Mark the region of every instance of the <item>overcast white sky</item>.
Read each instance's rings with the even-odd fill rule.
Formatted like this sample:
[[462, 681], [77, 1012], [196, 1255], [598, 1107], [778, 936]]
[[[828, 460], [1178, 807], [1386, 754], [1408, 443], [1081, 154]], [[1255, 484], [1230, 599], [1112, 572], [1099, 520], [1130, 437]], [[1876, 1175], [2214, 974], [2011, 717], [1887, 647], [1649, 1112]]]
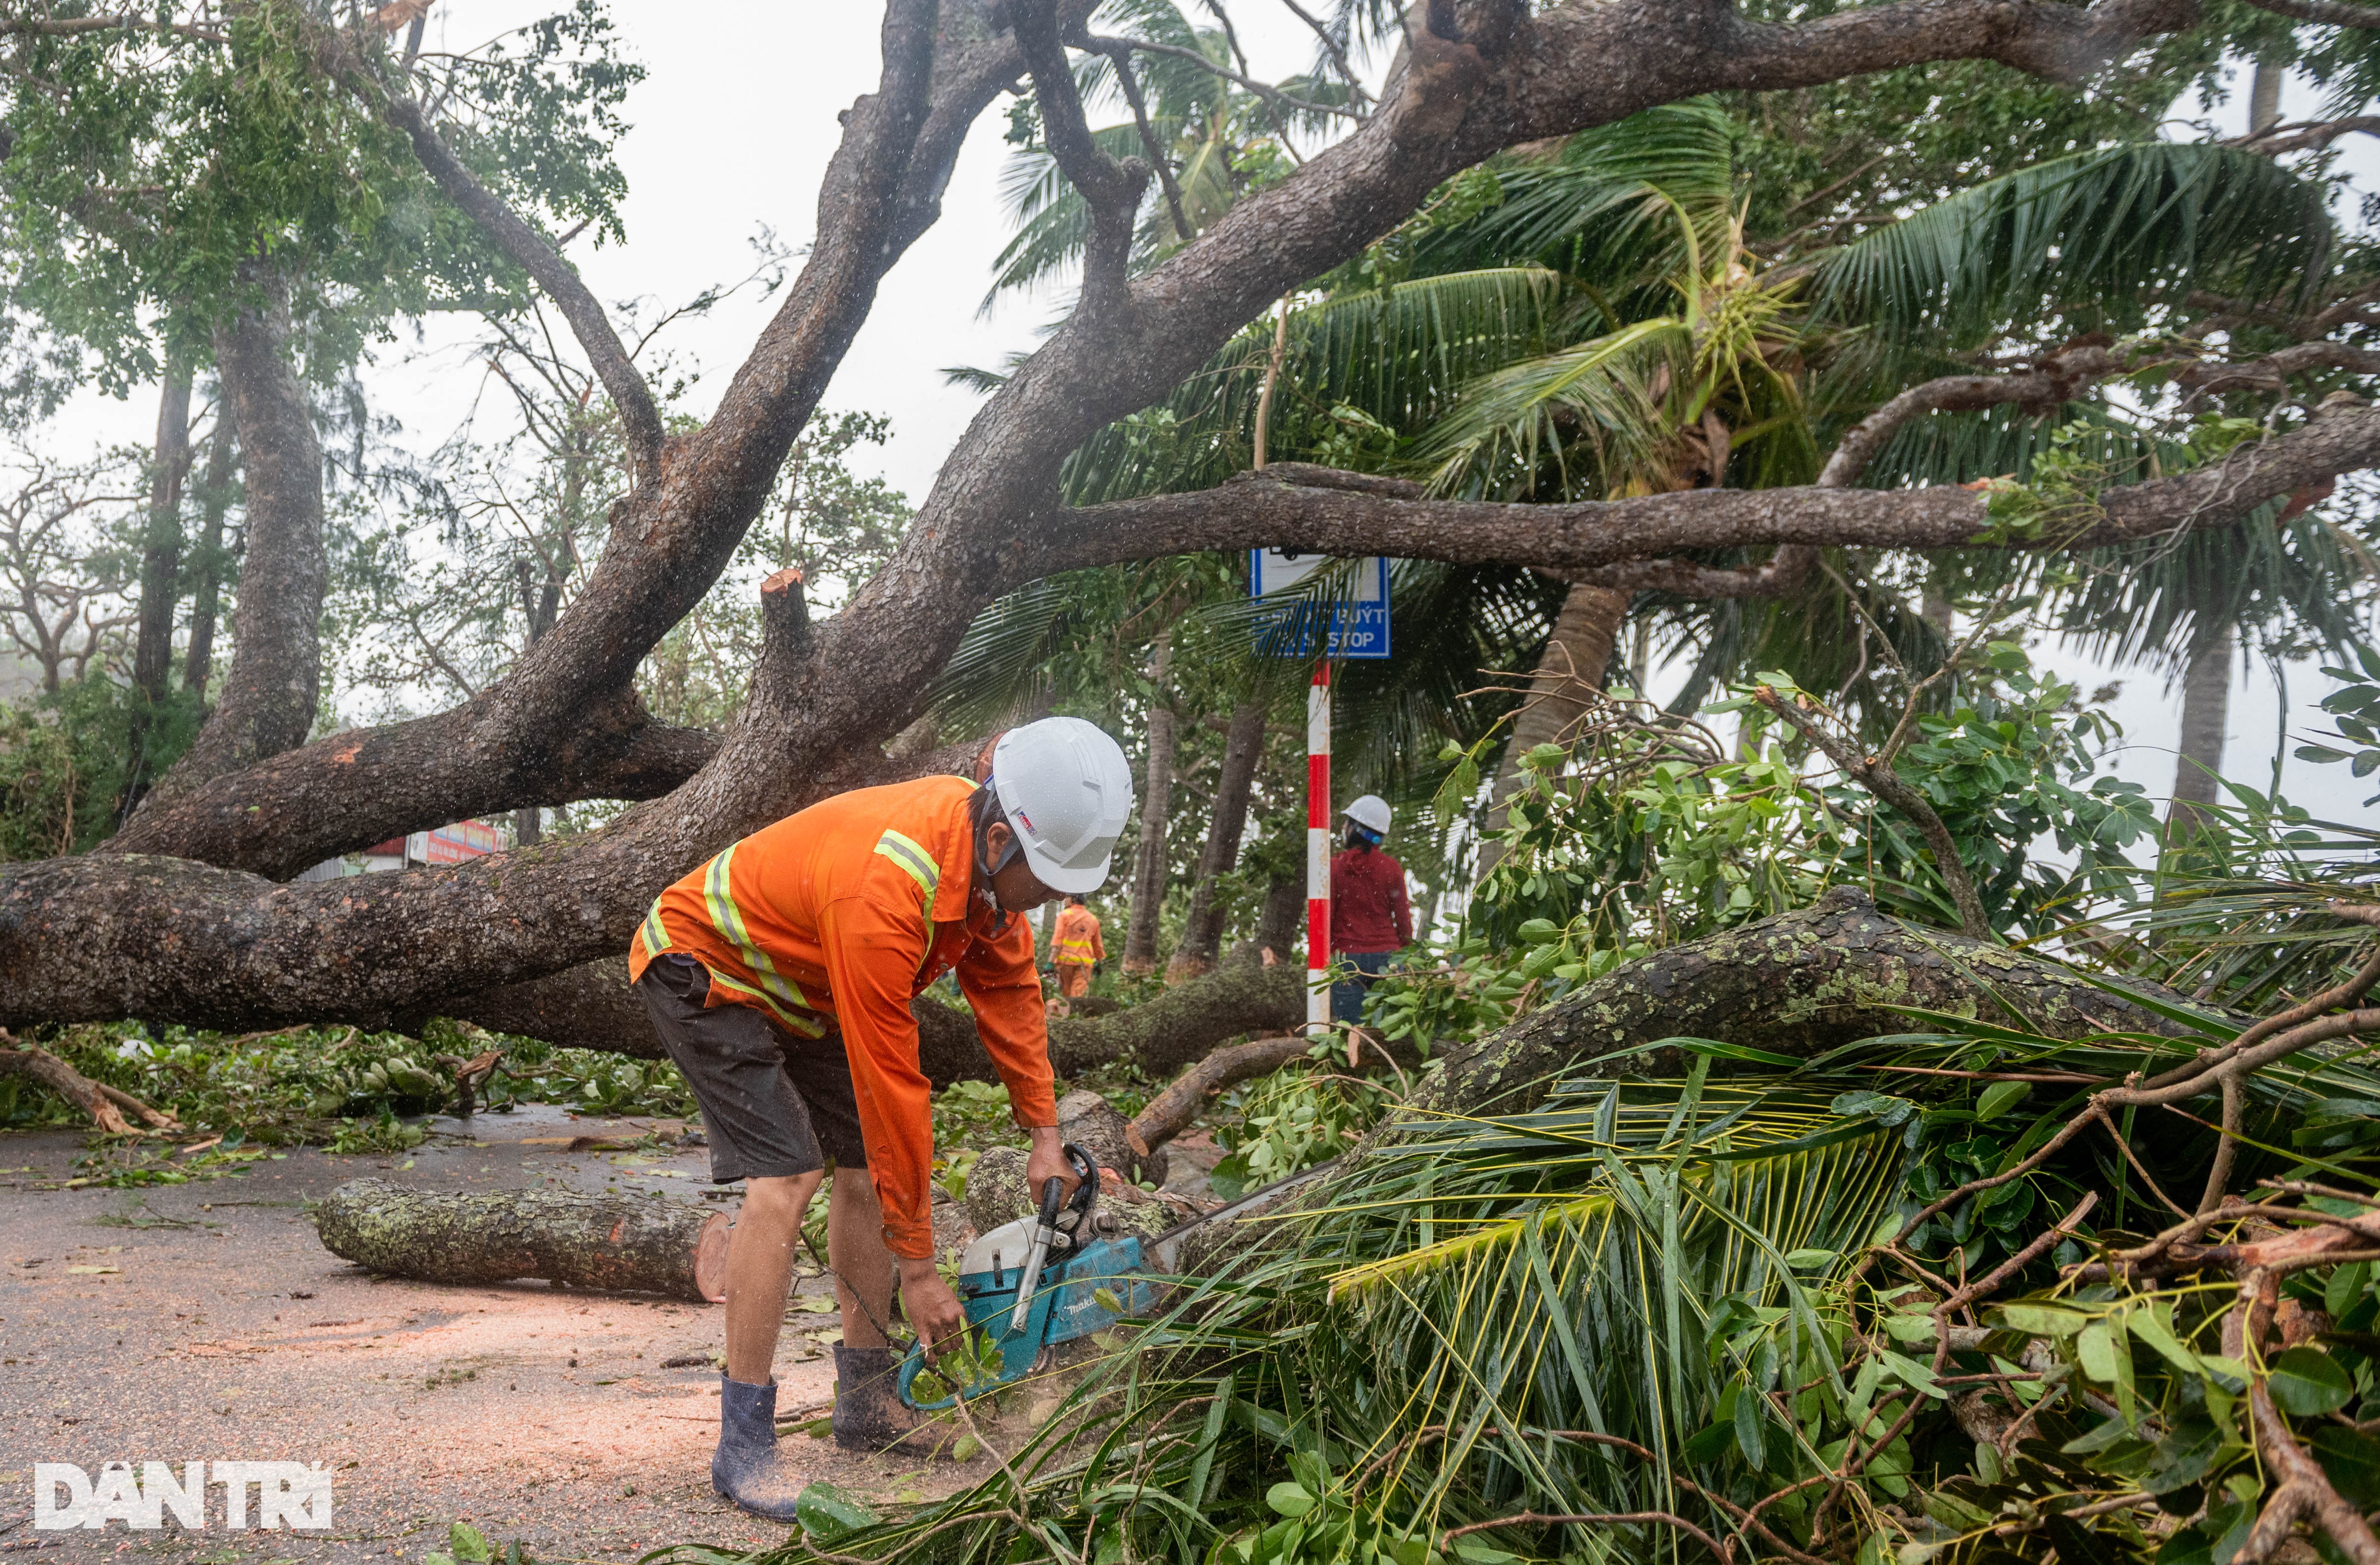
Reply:
[[[836, 115], [874, 84], [880, 65], [876, 5], [707, 0], [702, 6], [612, 0], [627, 48], [650, 71], [625, 106], [633, 128], [619, 151], [628, 182], [625, 246], [594, 251], [582, 239], [572, 253], [600, 297], [669, 306], [751, 268], [750, 239], [764, 225], [795, 247], [813, 234], [817, 184], [840, 133]], [[862, 456], [914, 499], [920, 497], [979, 399], [941, 383], [944, 365], [995, 365], [1009, 350], [1027, 348], [1062, 300], [1010, 301], [985, 318], [976, 310], [1008, 228], [996, 199], [1005, 119], [996, 105], [978, 125], [956, 168], [941, 221], [897, 265], [823, 404], [890, 414], [894, 434], [889, 448]], [[368, 379], [379, 406], [405, 422], [408, 446], [427, 451], [453, 428], [482, 387], [480, 369], [434, 322], [421, 342], [388, 347]], [[2178, 705], [2153, 673], [2104, 669], [2053, 645], [2041, 657], [2087, 690], [2120, 679], [2124, 690], [2110, 708], [2130, 738], [2117, 768], [2162, 796], [2171, 786]], [[669, 347], [708, 371], [691, 410], [707, 410], [771, 308], [742, 298], [671, 330]], [[2268, 776], [2282, 713], [2275, 685], [2262, 668], [2242, 669], [2234, 689], [2226, 771], [2261, 783]], [[124, 405], [85, 393], [43, 442], [63, 456], [103, 441], [147, 442], [155, 407], [146, 396]], [[1306, 67], [1312, 37], [1282, 6], [1244, 0], [1232, 11], [1259, 77], [1275, 79]], [[430, 47], [467, 49], [552, 9], [549, 0], [446, 0], [431, 12]], [[2322, 816], [2358, 822], [2370, 787], [2294, 759], [2284, 761], [2284, 789]], [[2309, 666], [2289, 673], [2292, 732], [2323, 726], [2316, 704], [2332, 684]], [[2310, 96], [2293, 92], [2284, 110], [2290, 118], [2312, 108]]]

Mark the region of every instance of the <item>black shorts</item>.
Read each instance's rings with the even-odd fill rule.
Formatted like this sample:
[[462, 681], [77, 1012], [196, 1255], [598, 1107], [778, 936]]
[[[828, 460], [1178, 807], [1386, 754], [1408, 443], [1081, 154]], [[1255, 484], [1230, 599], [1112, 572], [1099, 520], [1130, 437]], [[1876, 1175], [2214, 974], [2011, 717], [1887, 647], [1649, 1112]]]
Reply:
[[668, 954], [651, 960], [636, 986], [665, 1047], [698, 1099], [708, 1140], [713, 1183], [805, 1174], [831, 1166], [864, 1169], [867, 1162], [849, 1065], [839, 1030], [832, 1025], [817, 1040], [796, 1037], [756, 1007], [736, 1003], [707, 1006], [710, 972], [692, 959]]

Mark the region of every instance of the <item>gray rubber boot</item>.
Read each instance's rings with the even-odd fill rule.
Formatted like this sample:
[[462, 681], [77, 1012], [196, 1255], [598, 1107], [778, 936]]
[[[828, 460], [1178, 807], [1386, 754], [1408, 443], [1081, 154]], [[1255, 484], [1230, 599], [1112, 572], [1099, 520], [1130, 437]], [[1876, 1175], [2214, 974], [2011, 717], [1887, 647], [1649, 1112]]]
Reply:
[[795, 1500], [807, 1481], [791, 1468], [778, 1449], [774, 1419], [777, 1386], [754, 1386], [734, 1380], [722, 1373], [722, 1434], [712, 1464], [713, 1488], [745, 1510], [773, 1521], [795, 1522]]
[[949, 1431], [939, 1427], [922, 1434], [935, 1420], [903, 1404], [897, 1392], [896, 1365], [888, 1348], [851, 1348], [838, 1345], [834, 1349], [838, 1386], [832, 1413], [832, 1431], [837, 1446], [849, 1450], [881, 1450], [900, 1445], [905, 1453], [941, 1456]]

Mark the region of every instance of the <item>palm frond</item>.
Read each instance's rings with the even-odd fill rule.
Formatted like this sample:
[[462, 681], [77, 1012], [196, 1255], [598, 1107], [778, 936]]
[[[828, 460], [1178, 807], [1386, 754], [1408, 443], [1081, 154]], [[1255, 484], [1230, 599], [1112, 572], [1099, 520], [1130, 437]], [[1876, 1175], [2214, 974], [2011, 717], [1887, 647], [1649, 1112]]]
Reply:
[[1820, 318], [1872, 326], [1886, 339], [1973, 347], [2025, 324], [2056, 319], [2070, 330], [2135, 330], [2158, 302], [2197, 287], [2247, 301], [2294, 301], [2318, 278], [2329, 254], [2331, 230], [2322, 188], [2256, 154], [2221, 146], [2159, 142], [2080, 153], [1984, 182], [1857, 240], [1818, 262], [1813, 300]]

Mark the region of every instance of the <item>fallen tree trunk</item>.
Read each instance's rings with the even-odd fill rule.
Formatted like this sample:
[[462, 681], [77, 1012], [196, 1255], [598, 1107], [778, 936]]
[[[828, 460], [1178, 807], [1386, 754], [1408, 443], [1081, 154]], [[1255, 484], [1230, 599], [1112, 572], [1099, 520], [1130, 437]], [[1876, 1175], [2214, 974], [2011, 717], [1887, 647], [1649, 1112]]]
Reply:
[[[2026, 1028], [2060, 1040], [2115, 1031], [2176, 1035], [2184, 1028], [2057, 962], [1890, 917], [1857, 888], [1838, 886], [1814, 906], [1672, 947], [1615, 970], [1568, 997], [1475, 1043], [1447, 1049], [1444, 1069], [1420, 1085], [1409, 1107], [1430, 1117], [1524, 1114], [1543, 1103], [1559, 1077], [1677, 1077], [1689, 1068], [1683, 1048], [1637, 1048], [1679, 1037], [1705, 1038], [1801, 1058], [1866, 1037], [1926, 1030], [1902, 1007]], [[1183, 1248], [1182, 1270], [1198, 1274], [1241, 1248], [1297, 1232], [1275, 1209], [1263, 1221], [1217, 1225]], [[1361, 1147], [1292, 1198], [1296, 1208], [1330, 1204], [1340, 1180], [1362, 1164]], [[2245, 1021], [2153, 983], [2134, 981], [2129, 986], [2146, 998], [2239, 1026]], [[1394, 1121], [1367, 1144], [1395, 1136]], [[1729, 1060], [1713, 1059], [1715, 1073], [1730, 1069]]]
[[[1171, 1076], [1238, 1034], [1279, 1031], [1303, 1021], [1305, 1007], [1303, 969], [1250, 967], [1220, 969], [1145, 1003], [1095, 1018], [1058, 1019], [1049, 1022], [1051, 1064], [1060, 1077], [1070, 1078], [1111, 1062], [1128, 1063], [1152, 1078]], [[935, 1000], [923, 998], [912, 1005], [920, 1023], [920, 1057], [923, 1069], [938, 1089], [954, 1080], [998, 1080], [967, 1012]]]
[[[1153, 1077], [1168, 1076], [1201, 1060], [1219, 1045], [1241, 1033], [1274, 1032], [1297, 1025], [1304, 1018], [1303, 968], [1249, 966], [1220, 969], [1139, 1007], [1121, 1008], [1099, 1016], [1054, 1019], [1049, 1024], [1052, 1064], [1062, 1078], [1113, 1061], [1126, 1061]], [[438, 1012], [495, 1032], [642, 1058], [666, 1058], [642, 1004], [627, 982], [625, 959], [609, 958], [544, 978], [480, 993]], [[962, 1080], [999, 1081], [968, 1011], [933, 998], [920, 998], [911, 1006], [920, 1026], [920, 1065], [937, 1090]], [[418, 1013], [404, 1020], [407, 1030], [418, 1031], [428, 1016]]]
[[[2066, 1040], [2111, 1030], [2177, 1035], [2183, 1028], [2058, 963], [1886, 915], [1859, 889], [1839, 886], [1811, 907], [1676, 946], [1621, 967], [1574, 994], [1473, 1045], [1449, 1051], [1446, 1068], [1415, 1098], [1415, 1108], [1441, 1114], [1522, 1113], [1542, 1101], [1557, 1074], [1676, 1076], [1687, 1069], [1685, 1050], [1660, 1049], [1605, 1065], [1607, 1056], [1670, 1037], [1704, 1038], [1800, 1057], [1866, 1037], [1927, 1029], [1903, 1007], [2026, 1028]], [[2160, 1003], [2229, 1021], [2226, 1013], [2152, 983], [2130, 985]]]
[[450, 1285], [486, 1284], [529, 1277], [581, 1288], [656, 1293], [694, 1302], [723, 1300], [728, 1219], [721, 1211], [678, 1202], [539, 1190], [464, 1194], [412, 1191], [374, 1178], [343, 1183], [322, 1201], [316, 1214], [319, 1236], [332, 1253], [379, 1273]]
[[1227, 1087], [1269, 1074], [1307, 1055], [1312, 1042], [1301, 1034], [1261, 1037], [1215, 1050], [1185, 1071], [1148, 1103], [1126, 1127], [1126, 1142], [1134, 1155], [1144, 1158], [1182, 1131], [1210, 1100]]

